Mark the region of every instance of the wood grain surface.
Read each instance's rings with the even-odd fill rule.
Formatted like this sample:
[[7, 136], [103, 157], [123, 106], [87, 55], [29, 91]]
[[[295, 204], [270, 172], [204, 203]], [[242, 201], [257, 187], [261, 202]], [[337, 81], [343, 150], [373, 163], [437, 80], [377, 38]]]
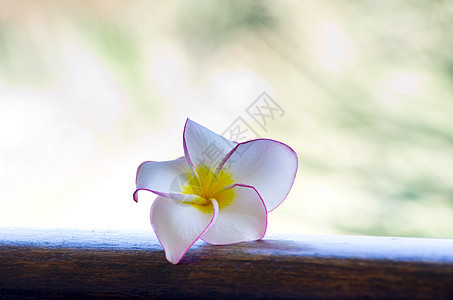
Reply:
[[270, 236], [261, 241], [224, 246], [213, 246], [198, 241], [188, 252], [181, 262], [175, 266], [167, 262], [161, 247], [151, 232], [85, 231], [11, 229], [0, 229], [0, 298], [12, 299], [33, 298], [59, 299], [74, 298], [190, 298], [194, 299], [213, 298], [295, 298], [299, 299], [360, 298], [453, 299], [453, 240], [381, 237], [345, 236]]

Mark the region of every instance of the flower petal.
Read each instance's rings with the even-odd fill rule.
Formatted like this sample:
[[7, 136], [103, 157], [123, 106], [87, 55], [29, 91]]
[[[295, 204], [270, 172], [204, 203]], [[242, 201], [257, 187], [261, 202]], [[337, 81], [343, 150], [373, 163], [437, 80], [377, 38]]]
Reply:
[[202, 165], [209, 167], [210, 170], [215, 170], [219, 165], [227, 154], [235, 147], [236, 143], [232, 142], [191, 120], [187, 119], [184, 130], [183, 138], [184, 150], [185, 156], [191, 172], [193, 173], [195, 169]]
[[288, 194], [294, 182], [298, 166], [298, 160], [296, 152], [288, 146], [280, 142], [267, 139], [258, 139], [238, 144], [225, 160], [222, 167], [233, 174], [234, 182], [252, 186], [259, 192], [269, 212], [273, 210], [282, 203]]
[[[265, 205], [258, 192], [252, 187], [241, 185], [234, 185], [231, 189], [234, 193], [235, 197], [231, 202], [223, 206], [219, 196], [219, 213], [214, 224], [201, 236], [201, 239], [211, 244], [217, 245], [235, 243], [246, 241], [258, 240], [264, 237], [267, 226], [267, 213]], [[227, 192], [231, 191], [228, 188]]]
[[216, 219], [218, 212], [218, 205], [216, 201], [212, 201], [212, 210], [209, 212], [199, 210], [193, 205], [175, 201], [171, 199], [162, 197], [157, 197], [152, 206], [150, 216], [152, 227], [165, 251], [165, 254], [168, 261], [174, 264], [178, 263], [187, 251], [210, 226]]
[[138, 190], [147, 190], [155, 193], [161, 196], [176, 199], [186, 200], [186, 198], [191, 196], [181, 194], [182, 185], [187, 182], [189, 174], [186, 161], [184, 157], [175, 160], [159, 162], [149, 161], [143, 163], [137, 168], [136, 183], [136, 190], [133, 196], [134, 200], [138, 202]]

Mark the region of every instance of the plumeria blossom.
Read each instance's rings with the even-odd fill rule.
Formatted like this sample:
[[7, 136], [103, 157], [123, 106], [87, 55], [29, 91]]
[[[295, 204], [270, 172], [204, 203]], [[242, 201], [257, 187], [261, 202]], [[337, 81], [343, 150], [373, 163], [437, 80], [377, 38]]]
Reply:
[[187, 118], [183, 135], [184, 157], [169, 161], [158, 162], [150, 161], [144, 162], [138, 167], [136, 179], [136, 190], [132, 198], [138, 202], [138, 191], [145, 190], [155, 193], [157, 197], [152, 204], [150, 218], [155, 233], [165, 251], [167, 260], [174, 264], [178, 263], [192, 245], [199, 239], [214, 245], [221, 245], [263, 239], [267, 226], [267, 214], [281, 204], [291, 189], [297, 172], [298, 160], [296, 153], [288, 146], [280, 142], [267, 139], [258, 139], [240, 143], [232, 142]]

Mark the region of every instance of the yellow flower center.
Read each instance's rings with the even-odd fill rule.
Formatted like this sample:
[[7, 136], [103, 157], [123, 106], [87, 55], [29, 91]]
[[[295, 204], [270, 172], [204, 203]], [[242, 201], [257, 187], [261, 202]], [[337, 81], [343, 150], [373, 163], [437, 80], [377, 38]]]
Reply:
[[199, 196], [190, 202], [184, 202], [192, 205], [196, 208], [205, 213], [212, 213], [213, 209], [212, 203], [212, 199], [215, 199], [219, 205], [219, 209], [229, 205], [233, 200], [235, 195], [233, 190], [231, 189], [224, 190], [224, 188], [234, 183], [231, 173], [223, 169], [217, 174], [208, 167], [201, 164], [196, 170], [198, 176], [194, 176], [188, 172], [186, 183], [182, 187], [182, 193], [195, 195]]

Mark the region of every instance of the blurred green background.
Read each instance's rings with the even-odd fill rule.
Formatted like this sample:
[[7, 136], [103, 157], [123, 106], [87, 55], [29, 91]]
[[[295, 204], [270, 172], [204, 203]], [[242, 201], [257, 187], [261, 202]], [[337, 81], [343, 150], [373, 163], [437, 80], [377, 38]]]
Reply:
[[[0, 226], [135, 229], [149, 230], [149, 208], [154, 196], [145, 194], [137, 205], [132, 200], [136, 167], [144, 160], [168, 160], [182, 155], [182, 132], [186, 116], [220, 134], [239, 116], [261, 136], [282, 141], [293, 147], [299, 155], [299, 171], [291, 193], [283, 205], [270, 214], [269, 231], [283, 233], [355, 234], [438, 237], [453, 238], [453, 1], [318, 1], [207, 1], [0, 1]], [[263, 130], [245, 111], [264, 90], [286, 111], [283, 116], [274, 118]]]

